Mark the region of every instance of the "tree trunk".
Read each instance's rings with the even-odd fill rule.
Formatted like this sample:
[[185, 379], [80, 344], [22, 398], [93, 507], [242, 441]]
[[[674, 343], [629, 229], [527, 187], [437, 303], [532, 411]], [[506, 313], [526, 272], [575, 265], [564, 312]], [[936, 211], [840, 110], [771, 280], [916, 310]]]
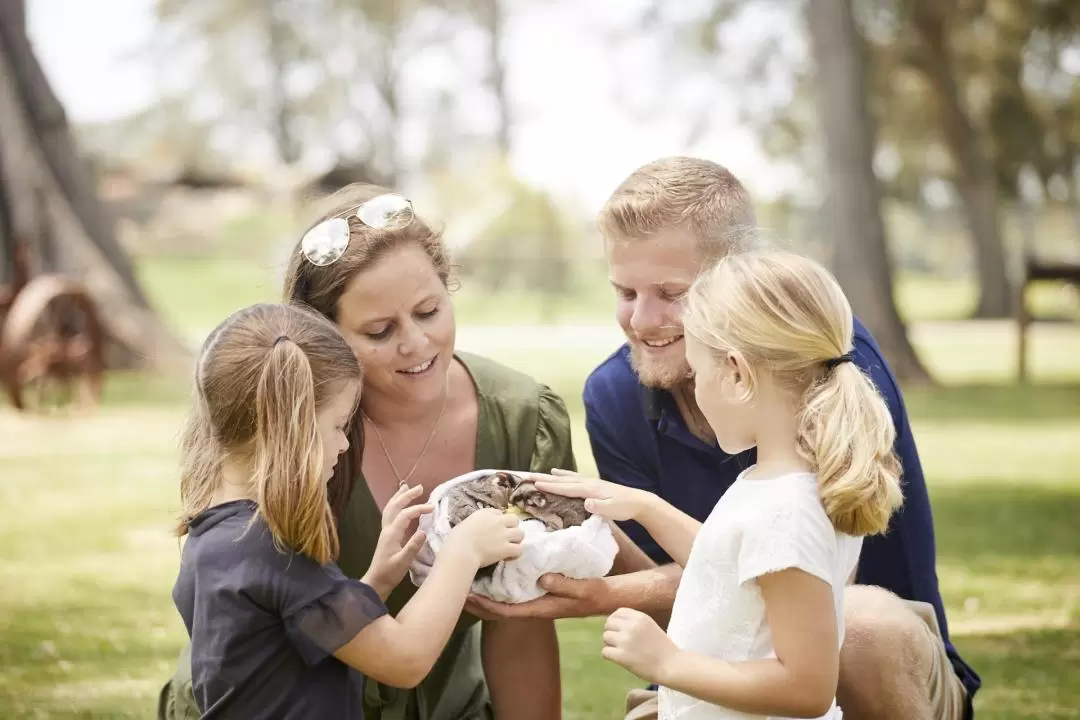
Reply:
[[881, 210], [882, 189], [873, 171], [872, 161], [876, 132], [865, 100], [869, 95], [866, 48], [852, 16], [851, 0], [813, 0], [805, 4], [805, 17], [811, 41], [811, 52], [817, 67], [816, 103], [825, 156], [824, 163], [828, 179], [828, 195], [825, 205], [826, 224], [834, 241], [833, 270], [848, 296], [855, 311], [875, 336], [896, 375], [905, 382], [928, 383], [932, 380], [912, 347], [895, 306], [891, 267]]
[[925, 76], [935, 92], [942, 131], [955, 167], [955, 184], [960, 197], [973, 245], [980, 291], [975, 317], [1005, 317], [1011, 314], [1013, 297], [1008, 276], [1001, 227], [997, 182], [991, 160], [961, 99], [954, 62], [948, 46], [948, 25], [944, 0], [912, 0], [912, 19], [914, 28], [921, 38], [924, 52], [916, 66]]
[[11, 0], [0, 0], [0, 143], [4, 146], [2, 171], [5, 175], [5, 228], [4, 257], [0, 264], [10, 264], [13, 238], [26, 253], [30, 272], [61, 272], [83, 281], [100, 307], [110, 339], [110, 367], [162, 367], [187, 360], [188, 352], [150, 307], [127, 256], [117, 240], [114, 225], [98, 195], [91, 176], [78, 153], [63, 110], [40, 67], [23, 29], [16, 22], [22, 7]]
[[288, 167], [296, 163], [300, 155], [300, 150], [293, 131], [292, 108], [285, 80], [289, 69], [289, 58], [286, 23], [283, 4], [279, 2], [267, 2], [264, 8], [266, 27], [267, 52], [271, 74], [271, 108], [273, 133], [280, 161]]
[[43, 154], [52, 173], [86, 230], [88, 236], [110, 263], [135, 302], [149, 310], [149, 302], [136, 277], [131, 261], [116, 241], [115, 223], [97, 197], [93, 181], [76, 149], [69, 130], [64, 109], [54, 94], [25, 34], [22, 0], [0, 0], [0, 45], [4, 46], [24, 112], [28, 115], [35, 142]]
[[511, 149], [511, 128], [512, 118], [506, 82], [506, 68], [503, 53], [503, 23], [502, 0], [485, 0], [481, 10], [489, 37], [489, 83], [498, 108], [499, 118], [496, 134], [497, 148], [503, 158], [508, 157]]

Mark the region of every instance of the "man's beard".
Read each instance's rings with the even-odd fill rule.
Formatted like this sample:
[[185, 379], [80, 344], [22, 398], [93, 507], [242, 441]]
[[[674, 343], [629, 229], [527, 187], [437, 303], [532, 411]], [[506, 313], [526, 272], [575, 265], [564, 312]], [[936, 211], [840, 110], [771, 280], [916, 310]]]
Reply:
[[640, 382], [647, 387], [670, 391], [689, 379], [692, 374], [689, 365], [684, 356], [680, 356], [678, 360], [668, 359], [658, 362], [647, 357], [637, 342], [631, 341], [630, 345], [631, 353], [631, 365]]

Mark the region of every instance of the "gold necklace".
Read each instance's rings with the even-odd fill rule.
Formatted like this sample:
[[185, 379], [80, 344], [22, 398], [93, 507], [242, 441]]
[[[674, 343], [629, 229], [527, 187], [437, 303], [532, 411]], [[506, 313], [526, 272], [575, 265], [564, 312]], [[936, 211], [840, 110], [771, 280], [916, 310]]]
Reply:
[[399, 485], [407, 484], [408, 479], [413, 475], [419, 466], [436, 434], [442, 417], [446, 408], [449, 391], [449, 379], [448, 377], [439, 414], [429, 435], [417, 459], [409, 473], [403, 479], [398, 471], [394, 462], [384, 443], [378, 428], [371, 418], [364, 412], [364, 416], [374, 431], [378, 442], [397, 480]]

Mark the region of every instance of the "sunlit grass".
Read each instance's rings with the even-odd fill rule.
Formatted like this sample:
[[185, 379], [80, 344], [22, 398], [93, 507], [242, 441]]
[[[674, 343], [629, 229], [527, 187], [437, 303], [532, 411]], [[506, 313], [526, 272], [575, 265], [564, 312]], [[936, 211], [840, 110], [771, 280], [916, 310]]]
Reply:
[[[959, 647], [986, 680], [978, 701], [980, 719], [1079, 717], [1080, 681], [1068, 669], [1080, 665], [1080, 533], [1075, 532], [1080, 503], [1080, 332], [1075, 327], [1040, 324], [1032, 330], [1031, 365], [1035, 388], [1002, 385], [1015, 371], [1015, 339], [1008, 323], [932, 324], [965, 318], [976, 304], [977, 288], [971, 279], [902, 274], [896, 281], [897, 304], [919, 353], [939, 382], [964, 384], [944, 390], [909, 392], [907, 397], [934, 502], [941, 585]], [[89, 419], [25, 419], [0, 408], [0, 586], [0, 717], [148, 717], [184, 636], [169, 597], [178, 557], [177, 542], [167, 532], [177, 509], [174, 442], [188, 390], [187, 377], [147, 377], [117, 373], [108, 378], [105, 410]], [[620, 342], [612, 321], [613, 297], [600, 261], [575, 264], [572, 293], [552, 300], [511, 285], [495, 295], [465, 276], [454, 298], [464, 347], [491, 355], [546, 381], [563, 395], [574, 416], [574, 445], [581, 468], [594, 469], [581, 419], [580, 388], [585, 375]], [[229, 312], [254, 302], [279, 300], [282, 271], [278, 217], [262, 216], [233, 223], [215, 242], [219, 257], [144, 257], [136, 267], [154, 303], [187, 340], [199, 339]], [[598, 657], [600, 619], [560, 622], [566, 718], [621, 718], [623, 693], [637, 681]], [[1077, 292], [1048, 283], [1032, 289], [1028, 301], [1043, 317], [1080, 317]], [[587, 331], [564, 335], [556, 328], [499, 331], [492, 326], [593, 323]], [[893, 239], [903, 247], [904, 232], [924, 232], [922, 227], [896, 226]]]
[[[105, 407], [92, 416], [29, 418], [0, 411], [0, 718], [151, 718], [159, 687], [169, 676], [185, 634], [169, 597], [180, 553], [169, 529], [177, 511], [175, 443], [188, 380], [117, 374], [109, 378]], [[1033, 337], [1033, 387], [1002, 385], [1012, 371], [1011, 334], [1002, 323], [916, 327], [913, 339], [937, 377], [968, 385], [908, 392], [906, 397], [932, 495], [936, 523], [939, 577], [957, 646], [985, 679], [977, 714], [983, 720], [1080, 717], [1080, 685], [1073, 670], [1080, 662], [1080, 450], [1080, 329], [1039, 325]], [[592, 330], [464, 328], [461, 343], [530, 373], [562, 393], [574, 417], [574, 441], [580, 467], [593, 470], [581, 415], [580, 392], [584, 377], [618, 343], [618, 333], [606, 319]], [[560, 621], [566, 719], [597, 720], [620, 717], [624, 693], [638, 681], [599, 657], [601, 619]]]

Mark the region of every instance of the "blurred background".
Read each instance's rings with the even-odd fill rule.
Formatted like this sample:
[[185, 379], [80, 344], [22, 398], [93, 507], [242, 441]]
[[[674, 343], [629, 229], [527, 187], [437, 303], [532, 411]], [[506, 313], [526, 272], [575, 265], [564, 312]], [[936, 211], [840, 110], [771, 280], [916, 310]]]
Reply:
[[[390, 184], [413, 199], [422, 215], [444, 230], [458, 268], [458, 344], [531, 373], [563, 395], [574, 417], [578, 465], [593, 470], [579, 399], [584, 379], [621, 341], [594, 214], [615, 186], [637, 166], [668, 154], [695, 154], [724, 164], [749, 187], [768, 235], [830, 264], [901, 377], [934, 504], [939, 577], [955, 643], [985, 681], [976, 703], [978, 718], [1080, 718], [1080, 299], [1080, 4], [1073, 0], [702, 0], [443, 0], [0, 0], [0, 533], [0, 718], [152, 718], [158, 690], [172, 672], [185, 633], [169, 597], [181, 549], [168, 530], [179, 508], [175, 440], [190, 388], [190, 362], [203, 338], [227, 313], [252, 302], [278, 299], [284, 262], [297, 238], [303, 200], [359, 180]], [[599, 658], [601, 619], [560, 621], [566, 719], [616, 718], [635, 679]]]

